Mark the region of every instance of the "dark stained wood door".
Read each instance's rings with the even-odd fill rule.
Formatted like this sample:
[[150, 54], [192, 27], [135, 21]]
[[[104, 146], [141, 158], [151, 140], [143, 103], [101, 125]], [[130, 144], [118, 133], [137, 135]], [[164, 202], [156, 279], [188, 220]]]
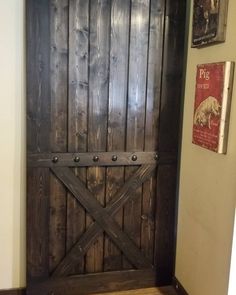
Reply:
[[27, 248], [27, 294], [38, 295], [76, 295], [168, 284], [172, 280], [174, 262], [175, 202], [178, 138], [183, 59], [185, 16], [185, 1], [155, 0], [27, 0], [27, 143], [28, 147]]

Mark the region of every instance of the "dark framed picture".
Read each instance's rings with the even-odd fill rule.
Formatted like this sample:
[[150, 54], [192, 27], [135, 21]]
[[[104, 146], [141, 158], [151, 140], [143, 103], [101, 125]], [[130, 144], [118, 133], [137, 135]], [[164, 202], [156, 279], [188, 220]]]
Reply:
[[193, 18], [192, 41], [192, 47], [199, 47], [218, 42], [225, 42], [226, 28], [227, 14], [228, 4], [228, 0], [193, 0]]

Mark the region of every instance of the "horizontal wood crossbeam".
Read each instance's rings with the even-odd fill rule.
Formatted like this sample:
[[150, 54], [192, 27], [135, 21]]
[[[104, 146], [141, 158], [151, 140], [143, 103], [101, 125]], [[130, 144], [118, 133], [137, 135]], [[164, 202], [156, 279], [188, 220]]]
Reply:
[[[83, 235], [72, 248], [61, 262], [53, 273], [52, 277], [67, 275], [74, 266], [79, 263], [91, 245], [95, 242], [98, 237], [103, 231], [96, 222], [91, 225]], [[148, 179], [149, 179], [156, 169], [156, 165], [142, 165], [125, 183], [121, 189], [115, 195], [104, 210], [111, 216], [115, 215], [124, 204], [129, 200], [137, 196], [131, 194]]]
[[36, 153], [28, 155], [28, 166], [31, 167], [74, 167], [107, 166], [123, 166], [149, 164], [153, 164], [157, 162], [158, 157], [156, 152], [96, 152], [92, 153]]
[[88, 212], [94, 219], [97, 223], [108, 235], [114, 243], [115, 243], [134, 266], [139, 269], [148, 268], [152, 268], [152, 266], [148, 259], [143, 256], [140, 250], [127, 235], [122, 230], [115, 220], [111, 217], [92, 194], [90, 191], [86, 189], [84, 185], [75, 175], [69, 168], [63, 167], [51, 168], [54, 173], [81, 204]]
[[102, 293], [120, 290], [120, 291], [133, 289], [134, 288], [146, 288], [155, 286], [156, 275], [154, 270], [130, 270], [126, 271], [117, 271], [111, 272], [90, 274], [86, 275], [72, 276], [60, 278], [56, 278], [40, 283], [30, 285], [27, 289], [30, 295], [35, 295], [49, 294], [64, 295], [85, 295], [97, 293]]

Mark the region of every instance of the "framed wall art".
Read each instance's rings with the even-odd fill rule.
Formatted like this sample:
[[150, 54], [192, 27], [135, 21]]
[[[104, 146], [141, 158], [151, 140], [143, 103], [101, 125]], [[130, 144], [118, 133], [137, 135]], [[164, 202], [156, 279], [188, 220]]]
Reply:
[[230, 110], [233, 82], [234, 62], [227, 61], [225, 62], [212, 63], [197, 65], [195, 96], [193, 122], [192, 142], [197, 145], [221, 154], [225, 154], [227, 149], [227, 142]]
[[228, 0], [193, 0], [193, 12], [192, 35], [192, 47], [200, 47], [212, 44], [218, 42], [225, 42], [226, 28], [227, 14], [228, 4]]

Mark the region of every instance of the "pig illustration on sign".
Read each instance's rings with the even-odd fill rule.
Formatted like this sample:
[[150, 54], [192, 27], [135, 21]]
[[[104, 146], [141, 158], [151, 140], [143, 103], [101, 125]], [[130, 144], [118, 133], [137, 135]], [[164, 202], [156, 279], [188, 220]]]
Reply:
[[203, 100], [197, 108], [194, 114], [194, 125], [199, 125], [203, 127], [206, 126], [210, 129], [211, 129], [211, 120], [212, 116], [220, 116], [221, 107], [218, 101], [215, 97], [211, 96], [210, 96]]

